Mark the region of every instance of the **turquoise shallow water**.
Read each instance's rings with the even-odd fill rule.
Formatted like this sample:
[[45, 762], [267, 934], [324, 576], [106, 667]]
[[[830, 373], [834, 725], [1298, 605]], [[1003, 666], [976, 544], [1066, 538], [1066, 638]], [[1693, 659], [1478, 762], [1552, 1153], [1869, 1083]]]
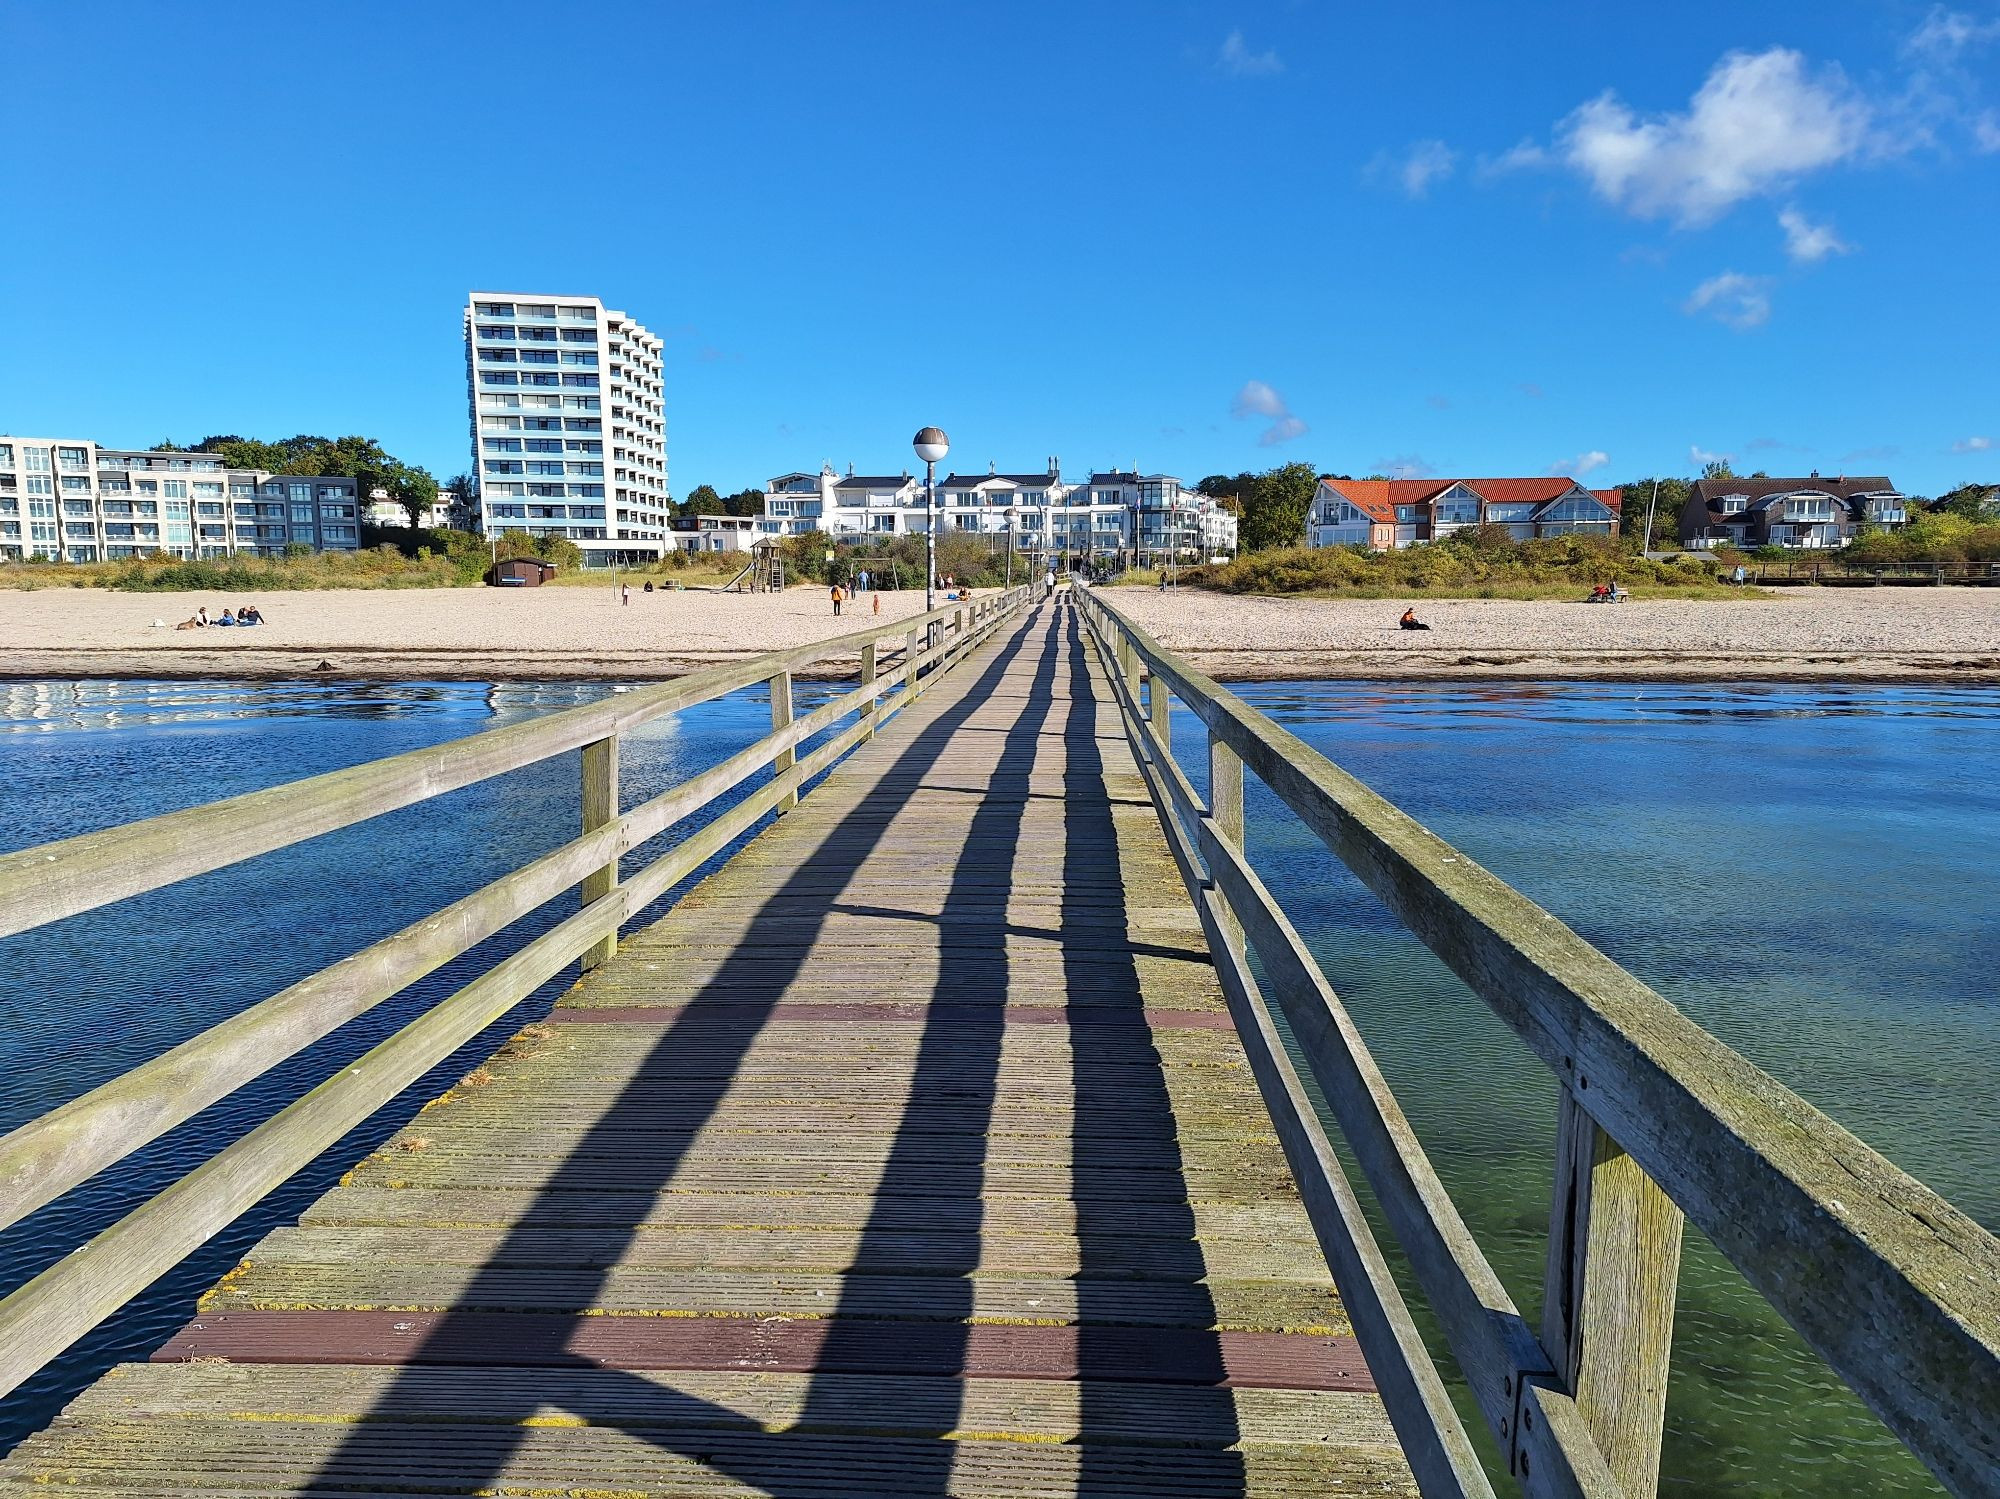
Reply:
[[[1993, 850], [2000, 845], [2000, 690], [1578, 684], [1416, 687], [1328, 682], [1245, 687], [1244, 695], [1570, 923], [1720, 1035], [1991, 1228], [2000, 1223], [2000, 1007], [1991, 978], [2000, 956]], [[575, 824], [577, 765], [573, 756], [0, 945], [0, 1130], [7, 1130], [546, 849]], [[22, 846], [386, 755], [595, 698], [603, 687], [464, 684], [0, 683], [0, 849]], [[1356, 1016], [1461, 1207], [1526, 1312], [1537, 1317], [1553, 1139], [1554, 1089], [1540, 1065], [1342, 869], [1252, 787], [1250, 844]], [[1935, 1487], [1704, 1243], [1691, 1238], [1679, 1312], [1665, 1490], [1688, 1496], [1931, 1494]], [[0, 1292], [19, 1283], [485, 965], [479, 951], [141, 1153], [124, 1170], [0, 1237]], [[69, 1395], [117, 1358], [140, 1356], [187, 1316], [194, 1296], [408, 1115], [386, 1110], [6, 1405], [0, 1449], [46, 1421]], [[755, 738], [769, 724], [764, 700], [748, 695], [649, 726], [623, 752], [627, 799], [664, 787]], [[564, 901], [495, 942], [517, 941], [571, 908]], [[1185, 721], [1176, 743], [1197, 750], [1200, 726]]]
[[[1410, 687], [1330, 682], [1244, 687], [1242, 695], [1570, 924], [1717, 1034], [1991, 1229], [2000, 1226], [2000, 926], [1995, 851], [2000, 848], [2000, 691], [1853, 687], [1526, 684]], [[1538, 1320], [1553, 1152], [1556, 1091], [1544, 1067], [1270, 797], [1251, 788], [1249, 845], [1351, 1010], [1460, 1207], [1525, 1313]], [[1932, 1494], [1940, 1491], [1699, 1235], [1690, 1234], [1679, 1308], [1663, 1491], [1691, 1496]], [[1189, 719], [1177, 738], [1199, 753], [1201, 728]]]

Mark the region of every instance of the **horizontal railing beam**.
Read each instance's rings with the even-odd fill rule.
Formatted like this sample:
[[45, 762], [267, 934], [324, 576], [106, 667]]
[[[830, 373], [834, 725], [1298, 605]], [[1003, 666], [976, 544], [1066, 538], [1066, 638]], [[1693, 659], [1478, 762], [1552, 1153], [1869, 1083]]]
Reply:
[[[569, 710], [244, 795], [0, 856], [0, 938], [223, 868], [617, 735], [654, 719], [826, 659], [859, 655], [861, 646], [902, 630], [910, 622], [898, 622], [895, 632], [882, 626], [713, 668]], [[952, 611], [940, 608], [915, 622], [946, 622]]]

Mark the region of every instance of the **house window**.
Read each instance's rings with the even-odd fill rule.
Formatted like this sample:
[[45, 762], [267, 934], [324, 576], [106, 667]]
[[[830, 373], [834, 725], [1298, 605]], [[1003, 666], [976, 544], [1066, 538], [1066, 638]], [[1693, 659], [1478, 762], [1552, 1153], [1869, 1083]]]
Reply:
[[1739, 495], [1725, 496], [1720, 500], [1720, 510], [1724, 515], [1741, 513], [1747, 507], [1747, 497]]

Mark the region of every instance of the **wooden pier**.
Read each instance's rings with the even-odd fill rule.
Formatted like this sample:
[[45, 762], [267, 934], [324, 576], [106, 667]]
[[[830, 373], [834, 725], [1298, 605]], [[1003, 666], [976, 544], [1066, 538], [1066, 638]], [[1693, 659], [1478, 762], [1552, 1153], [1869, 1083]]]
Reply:
[[[579, 958], [577, 985], [222, 1280], [150, 1364], [119, 1366], [0, 1464], [0, 1495], [715, 1495], [1202, 1499], [1333, 1495], [1648, 1494], [1654, 1489], [1683, 1202], [1732, 1258], [1773, 1235], [1788, 1245], [1761, 1286], [1958, 1494], [1993, 1495], [2000, 1245], [1694, 1027], [1567, 930], [1195, 675], [1090, 596], [1034, 604], [1026, 590], [912, 628], [895, 660], [857, 636], [855, 690], [795, 719], [789, 677], [811, 649], [430, 751], [192, 813], [277, 846], [554, 753], [582, 749], [584, 832], [524, 870], [0, 1142], [2, 1227], [558, 891], [580, 885], [583, 909], [0, 1305], [0, 1379], [18, 1381], [451, 1049]], [[1296, 809], [1549, 1059], [1567, 1085], [1544, 1325], [1529, 1327], [1472, 1244], [1343, 1010], [1241, 851], [1245, 768]], [[204, 857], [167, 818], [0, 859], [0, 929], [18, 930], [195, 872]], [[616, 734], [672, 708], [768, 680], [773, 734], [685, 787], [621, 810]], [[1499, 1449], [1491, 1473], [1471, 1445], [1302, 1086], [1314, 1072], [1408, 1256]], [[1199, 798], [1171, 752], [1170, 690], [1209, 728], [1210, 788]], [[651, 926], [620, 932], [628, 918], [773, 811], [781, 813]], [[619, 856], [746, 783], [737, 805], [635, 874]], [[1905, 1320], [1885, 1339], [1787, 1268], [1804, 1263]], [[1839, 1169], [1850, 1185], [1838, 1212], [1798, 1210]], [[1665, 1059], [1703, 1072], [1677, 1094], [1657, 1080]], [[1709, 1147], [1716, 1128], [1755, 1147], [1733, 1162]], [[1769, 1223], [1717, 1228], [1759, 1198]]]

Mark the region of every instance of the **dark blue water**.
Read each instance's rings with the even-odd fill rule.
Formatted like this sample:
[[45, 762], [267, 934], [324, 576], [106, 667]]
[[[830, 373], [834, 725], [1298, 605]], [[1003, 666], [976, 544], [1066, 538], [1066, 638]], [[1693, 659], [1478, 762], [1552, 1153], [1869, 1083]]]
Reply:
[[[1248, 686], [1242, 695], [1572, 926], [1737, 1049], [1991, 1229], [2000, 1225], [2000, 736], [2000, 691], [1856, 687], [1545, 684], [1384, 686], [1331, 682]], [[1470, 1225], [1530, 1320], [1539, 1323], [1557, 1094], [1546, 1068], [1271, 797], [1253, 785], [1246, 803], [1251, 851], [1351, 1010]], [[1941, 1491], [1696, 1232], [1690, 1231], [1679, 1307], [1663, 1490], [1688, 1496], [1933, 1494]], [[1189, 719], [1175, 736], [1188, 760], [1204, 752], [1200, 725]]]
[[[0, 943], [0, 1133], [17, 1127], [338, 959], [425, 916], [574, 836], [580, 821], [580, 756], [574, 752], [411, 808]], [[336, 769], [576, 706], [612, 690], [600, 685], [105, 682], [0, 684], [0, 850], [16, 849]], [[529, 939], [577, 908], [574, 894], [555, 901], [0, 1236], [0, 1295], [9, 1292]], [[194, 1300], [271, 1227], [292, 1220], [335, 1179], [517, 1027], [542, 1014], [569, 978], [552, 983], [340, 1144], [0, 1406], [0, 1452], [40, 1425], [112, 1362], [143, 1356], [191, 1315]], [[710, 766], [769, 731], [769, 700], [760, 688], [653, 722], [622, 739], [621, 802], [628, 807]], [[627, 866], [669, 847], [734, 802], [734, 796], [628, 857]], [[799, 683], [799, 712], [826, 701], [828, 688]]]
[[[1584, 684], [1415, 687], [1293, 682], [1243, 694], [1579, 930], [1710, 1028], [1991, 1228], [2000, 1224], [2000, 1015], [1991, 980], [2000, 951], [1992, 851], [2000, 846], [2000, 691]], [[0, 943], [0, 1131], [14, 1127], [556, 845], [577, 826], [577, 762], [572, 755], [238, 867]], [[19, 847], [391, 754], [594, 699], [596, 686], [101, 683], [0, 685], [0, 848]], [[1253, 786], [1249, 800], [1251, 848], [1357, 1018], [1453, 1194], [1526, 1314], [1538, 1318], [1556, 1094], [1542, 1066], [1345, 871]], [[1932, 1484], [1698, 1236], [1691, 1233], [1679, 1311], [1665, 1488], [1686, 1496], [1935, 1494]], [[480, 949], [0, 1238], [0, 1292], [18, 1284], [487, 965]], [[144, 1354], [190, 1314], [194, 1297], [469, 1064], [462, 1055], [370, 1122], [5, 1405], [0, 1450], [39, 1425], [110, 1362]], [[706, 766], [766, 731], [767, 701], [747, 694], [666, 719], [630, 737], [622, 754], [626, 805]], [[574, 908], [565, 898], [488, 944], [510, 948]], [[509, 1031], [544, 1008], [556, 985], [502, 1024]], [[1201, 729], [1185, 722], [1176, 743], [1198, 754]]]

